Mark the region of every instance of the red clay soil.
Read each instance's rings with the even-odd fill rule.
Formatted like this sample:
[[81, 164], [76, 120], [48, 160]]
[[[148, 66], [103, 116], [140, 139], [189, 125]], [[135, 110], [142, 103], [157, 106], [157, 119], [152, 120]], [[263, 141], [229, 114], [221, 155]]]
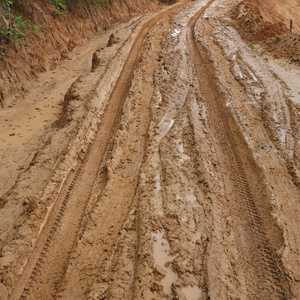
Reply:
[[[38, 1], [26, 0], [27, 1], [16, 0], [13, 5], [12, 12], [27, 22], [36, 26], [42, 26], [39, 30], [30, 29], [19, 33], [27, 37], [19, 42], [11, 38], [11, 40], [0, 34], [1, 55], [0, 60], [0, 106], [4, 104], [4, 100], [10, 95], [16, 92], [30, 89], [30, 81], [36, 78], [38, 73], [54, 68], [63, 59], [68, 59], [68, 52], [73, 50], [76, 45], [96, 32], [102, 32], [117, 23], [124, 22], [134, 17], [148, 12], [157, 10], [159, 7], [159, 1], [155, 0], [151, 1], [147, 0], [137, 1], [128, 0], [124, 1], [110, 0], [109, 4], [97, 5], [87, 1], [84, 5], [67, 2], [67, 10], [63, 11], [48, 1], [36, 0]], [[4, 29], [6, 25], [3, 13], [0, 8], [0, 25]]]
[[278, 59], [282, 58], [286, 58], [289, 62], [299, 65], [300, 65], [300, 35], [296, 33], [291, 33], [293, 34], [289, 34], [277, 37], [273, 37], [266, 40], [263, 44], [263, 48], [273, 55], [274, 58]]
[[[235, 21], [235, 26], [242, 38], [252, 44], [260, 44], [265, 51], [276, 59], [282, 58], [288, 61], [299, 65], [300, 49], [300, 43], [299, 26], [298, 22], [299, 18], [300, 8], [294, 0], [287, 1], [290, 3], [281, 3], [278, 1], [272, 1], [272, 2], [257, 0], [246, 0], [239, 3], [232, 12], [232, 16]], [[290, 32], [290, 19], [293, 19], [293, 33]], [[288, 5], [293, 8], [294, 6], [294, 10], [287, 10]]]

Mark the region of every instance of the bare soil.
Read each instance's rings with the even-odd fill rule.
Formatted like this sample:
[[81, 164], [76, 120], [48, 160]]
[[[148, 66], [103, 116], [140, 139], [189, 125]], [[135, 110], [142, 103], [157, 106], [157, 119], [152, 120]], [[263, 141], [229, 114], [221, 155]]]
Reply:
[[[56, 1], [47, 1], [39, 0], [31, 1], [15, 0], [12, 9], [12, 13], [22, 18], [23, 22], [34, 25], [36, 29], [18, 30], [21, 35], [21, 40], [10, 38], [4, 35], [0, 34], [1, 51], [0, 64], [0, 106], [6, 105], [10, 97], [20, 91], [22, 97], [24, 93], [32, 89], [32, 82], [39, 78], [39, 74], [50, 70], [54, 70], [62, 61], [70, 59], [69, 54], [77, 45], [88, 44], [88, 40], [96, 33], [103, 34], [107, 31], [121, 22], [125, 22], [131, 19], [152, 11], [156, 11], [160, 6], [159, 2], [155, 0], [152, 1], [144, 0], [137, 1], [127, 0], [122, 1], [114, 0], [109, 1], [109, 5], [103, 1], [86, 1], [83, 6], [81, 1], [66, 1], [66, 10], [61, 10], [55, 5]], [[5, 15], [3, 7], [6, 3], [1, 3], [0, 16], [0, 26], [5, 23], [2, 19]]]
[[[235, 27], [245, 41], [249, 43], [249, 45], [255, 49], [268, 54], [277, 59], [283, 59], [289, 63], [300, 65], [300, 50], [299, 46], [300, 32], [300, 26], [298, 21], [300, 5], [299, 1], [293, 0], [286, 1], [282, 3], [276, 0], [271, 2], [258, 0], [253, 1], [243, 0], [232, 11], [232, 17], [235, 21]], [[290, 23], [292, 20], [292, 29]]]
[[[184, 299], [300, 299], [300, 242], [298, 237], [300, 229], [300, 84], [300, 69], [292, 53], [286, 59], [278, 52], [279, 61], [249, 46], [246, 33], [245, 16], [260, 15], [258, 24], [271, 24], [268, 28], [279, 28], [259, 4], [222, 0], [199, 0], [177, 3], [119, 25], [75, 48], [68, 61], [59, 64], [55, 70], [44, 72], [22, 102], [15, 98], [8, 107], [0, 111], [2, 129], [0, 133], [1, 158], [0, 265], [0, 299]], [[276, 13], [280, 16], [293, 2], [282, 4], [276, 2]], [[271, 47], [284, 39], [272, 42], [267, 29], [263, 41]], [[297, 23], [295, 33], [284, 36], [291, 39], [297, 36]], [[289, 17], [285, 15], [278, 22], [282, 25]], [[291, 15], [294, 19], [298, 11], [291, 10]], [[257, 8], [249, 9], [247, 4]]]

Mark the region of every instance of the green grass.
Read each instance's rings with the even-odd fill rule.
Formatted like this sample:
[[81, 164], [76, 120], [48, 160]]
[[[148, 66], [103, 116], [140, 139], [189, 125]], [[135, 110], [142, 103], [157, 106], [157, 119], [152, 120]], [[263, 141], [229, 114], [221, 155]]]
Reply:
[[278, 42], [279, 41], [283, 39], [284, 39], [284, 35], [280, 35], [278, 36], [277, 37]]
[[30, 20], [26, 20], [20, 15], [18, 15], [14, 7], [14, 1], [10, 0], [4, 2], [0, 7], [3, 15], [0, 19], [0, 41], [2, 45], [1, 50], [1, 57], [3, 61], [3, 56], [5, 44], [9, 44], [10, 42], [14, 42], [18, 44], [26, 44], [26, 41], [29, 35], [32, 33], [36, 34], [37, 36], [41, 36], [40, 30], [42, 29], [41, 23], [35, 24]]
[[[7, 60], [6, 51], [10, 46], [11, 43], [19, 44], [28, 45], [28, 41], [32, 35], [36, 36], [40, 38], [43, 36], [42, 31], [43, 27], [40, 21], [36, 22], [30, 19], [24, 19], [24, 15], [17, 11], [16, 1], [10, 0], [0, 0], [0, 11], [2, 16], [0, 16], [0, 60], [4, 61]], [[71, 10], [71, 5], [78, 5], [83, 6], [88, 4], [92, 4], [103, 9], [103, 11], [105, 14], [111, 1], [109, 0], [46, 0], [55, 7], [54, 14], [66, 17], [69, 15], [69, 6]]]
[[61, 0], [55, 0], [55, 3], [58, 8], [65, 11], [67, 10], [67, 6], [64, 4], [63, 4]]
[[8, 59], [6, 55], [5, 50], [3, 45], [1, 45], [0, 52], [0, 59], [3, 61], [7, 61]]
[[285, 71], [291, 71], [291, 68], [287, 66], [286, 65], [284, 62], [280, 61], [275, 61], [276, 64], [285, 69]]
[[256, 45], [252, 43], [250, 43], [250, 45], [251, 49], [255, 50], [259, 50], [264, 49], [258, 45]]

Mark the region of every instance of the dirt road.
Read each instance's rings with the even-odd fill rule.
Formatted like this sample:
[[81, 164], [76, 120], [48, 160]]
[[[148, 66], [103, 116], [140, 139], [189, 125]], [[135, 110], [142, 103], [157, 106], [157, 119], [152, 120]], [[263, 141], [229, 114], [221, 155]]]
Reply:
[[294, 66], [289, 73], [269, 59], [260, 56], [241, 40], [230, 19], [231, 11], [239, 1], [207, 0], [179, 3], [125, 24], [112, 31], [117, 38], [111, 47], [99, 46], [99, 40], [91, 42], [90, 55], [94, 52], [93, 72], [81, 68], [81, 75], [65, 93], [59, 117], [43, 135], [45, 141], [33, 157], [27, 156], [27, 169], [14, 175], [10, 172], [8, 181], [15, 181], [13, 186], [6, 185], [2, 190], [1, 211], [0, 299], [224, 299], [300, 299], [299, 187], [300, 123], [300, 69]]

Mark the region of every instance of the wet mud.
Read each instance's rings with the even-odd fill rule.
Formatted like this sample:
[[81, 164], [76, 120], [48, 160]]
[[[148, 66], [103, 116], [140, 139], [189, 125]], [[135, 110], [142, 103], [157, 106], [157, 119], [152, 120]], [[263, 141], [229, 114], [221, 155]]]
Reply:
[[[238, 3], [216, 0], [180, 2], [161, 11], [141, 18], [113, 33], [120, 41], [93, 53], [93, 69], [75, 82], [68, 91], [51, 140], [35, 157], [35, 163], [27, 169], [33, 180], [56, 143], [67, 136], [64, 152], [52, 165], [52, 173], [47, 175], [44, 185], [26, 189], [21, 180], [3, 197], [0, 269], [0, 299], [180, 299], [187, 300], [210, 299], [298, 299], [300, 294], [299, 223], [299, 96], [296, 77], [300, 74], [296, 68], [291, 72], [294, 82], [277, 63], [260, 56], [244, 42], [235, 27], [231, 12]], [[27, 190], [28, 200], [23, 205], [20, 199]]]

